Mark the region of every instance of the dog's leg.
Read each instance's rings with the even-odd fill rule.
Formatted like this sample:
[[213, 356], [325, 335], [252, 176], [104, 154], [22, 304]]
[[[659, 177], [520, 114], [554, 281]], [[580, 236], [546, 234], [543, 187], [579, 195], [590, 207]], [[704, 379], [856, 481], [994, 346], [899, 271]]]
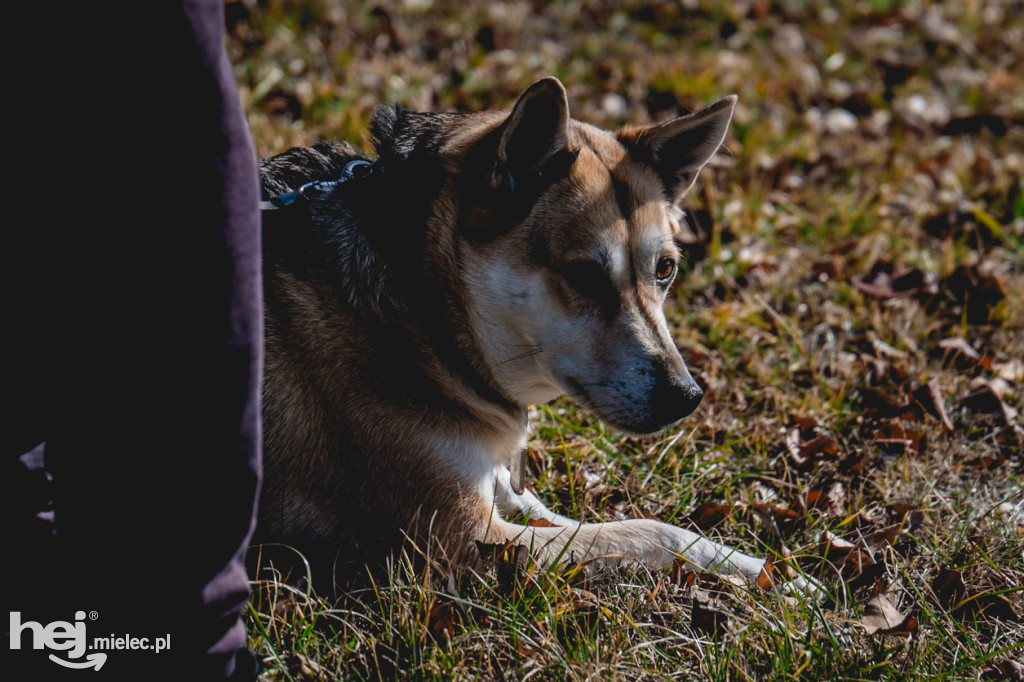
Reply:
[[499, 513], [504, 517], [516, 515], [522, 516], [532, 519], [541, 519], [560, 527], [569, 527], [579, 524], [574, 520], [560, 515], [547, 508], [528, 488], [524, 488], [523, 493], [516, 493], [512, 487], [510, 472], [507, 467], [501, 466], [495, 470], [495, 504]]
[[[720, 574], [739, 574], [755, 582], [764, 570], [764, 561], [708, 539], [692, 531], [654, 520], [638, 519], [600, 523], [583, 523], [551, 512], [529, 489], [518, 495], [510, 488], [508, 471], [502, 467], [496, 472], [495, 507], [488, 533], [488, 542], [513, 541], [530, 547], [531, 554], [542, 566], [567, 561], [582, 563], [595, 570], [631, 562], [640, 562], [652, 569], [663, 569], [679, 558], [697, 568]], [[502, 517], [515, 513], [522, 514], [534, 519], [541, 518], [553, 525], [527, 526], [508, 522]], [[798, 576], [786, 584], [787, 589], [810, 593], [818, 591], [818, 585]]]
[[[765, 562], [709, 540], [691, 531], [650, 519], [634, 519], [601, 523], [585, 523], [569, 520], [566, 525], [539, 526], [525, 526], [505, 521], [496, 515], [489, 530], [489, 540], [495, 542], [511, 540], [530, 547], [532, 555], [543, 565], [569, 560], [601, 568], [637, 561], [653, 569], [662, 569], [679, 558], [699, 568], [722, 574], [740, 574], [755, 581], [763, 569]], [[552, 523], [564, 516], [539, 516]]]

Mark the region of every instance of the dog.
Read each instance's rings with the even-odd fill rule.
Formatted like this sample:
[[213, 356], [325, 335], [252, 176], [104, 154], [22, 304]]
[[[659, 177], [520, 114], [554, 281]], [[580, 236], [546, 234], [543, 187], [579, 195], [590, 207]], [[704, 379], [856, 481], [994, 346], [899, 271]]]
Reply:
[[525, 91], [510, 110], [467, 114], [414, 112], [384, 105], [372, 120], [376, 159], [365, 158], [348, 144], [328, 142], [261, 160], [264, 197], [265, 303], [264, 478], [257, 537], [355, 562], [377, 559], [408, 541], [433, 544], [450, 557], [465, 558], [476, 542], [524, 544], [541, 566], [570, 560], [595, 571], [633, 561], [658, 569], [681, 559], [703, 569], [758, 579], [766, 563], [684, 529], [648, 518], [589, 524], [554, 513], [524, 484], [528, 407], [568, 395], [604, 422], [628, 434], [655, 434], [696, 410], [703, 396], [674, 344], [661, 306], [680, 266], [681, 201], [724, 140], [737, 99], [732, 95], [694, 113], [656, 125], [606, 131], [570, 118], [566, 90], [557, 79], [547, 77]]

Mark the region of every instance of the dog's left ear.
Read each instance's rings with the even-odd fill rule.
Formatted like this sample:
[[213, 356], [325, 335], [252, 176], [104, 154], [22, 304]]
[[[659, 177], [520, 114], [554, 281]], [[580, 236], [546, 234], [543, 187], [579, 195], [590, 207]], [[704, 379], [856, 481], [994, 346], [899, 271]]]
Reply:
[[536, 82], [521, 95], [509, 116], [502, 125], [497, 152], [497, 159], [492, 178], [492, 185], [496, 188], [504, 185], [514, 188], [516, 183], [530, 175], [538, 174], [546, 162], [568, 148], [568, 126], [569, 116], [567, 96], [564, 87], [558, 79], [549, 77]]
[[737, 100], [736, 95], [730, 95], [699, 111], [653, 126], [639, 128], [633, 127], [625, 128], [618, 133], [620, 140], [630, 148], [638, 159], [647, 163], [655, 169], [662, 178], [668, 199], [673, 202], [679, 202], [691, 187], [702, 169], [719, 148], [724, 140]]

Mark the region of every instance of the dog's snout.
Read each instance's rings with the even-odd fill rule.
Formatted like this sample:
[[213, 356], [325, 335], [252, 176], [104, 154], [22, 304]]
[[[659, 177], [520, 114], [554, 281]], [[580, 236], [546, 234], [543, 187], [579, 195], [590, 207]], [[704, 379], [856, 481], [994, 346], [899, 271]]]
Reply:
[[671, 374], [659, 379], [655, 385], [652, 403], [655, 421], [664, 425], [668, 425], [676, 422], [691, 414], [701, 403], [704, 393], [700, 387], [687, 371], [682, 374]]

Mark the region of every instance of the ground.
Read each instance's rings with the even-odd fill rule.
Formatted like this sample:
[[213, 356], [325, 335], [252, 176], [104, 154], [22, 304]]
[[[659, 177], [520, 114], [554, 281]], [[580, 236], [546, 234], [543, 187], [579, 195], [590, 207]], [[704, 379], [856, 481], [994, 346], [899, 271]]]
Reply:
[[775, 580], [797, 569], [820, 575], [829, 595], [817, 600], [792, 599], [765, 585], [736, 585], [682, 567], [582, 581], [571, 568], [545, 574], [513, 549], [483, 548], [475, 574], [438, 565], [418, 573], [396, 563], [389, 577], [335, 602], [282, 583], [268, 570], [257, 576], [248, 627], [268, 680], [351, 679], [1021, 679], [1024, 653], [1024, 456], [1024, 190], [1024, 3], [1017, 1], [770, 0], [646, 2], [248, 1], [228, 3], [228, 46], [258, 150], [264, 156], [323, 139], [345, 139], [368, 149], [367, 124], [378, 102], [393, 102], [418, 110], [469, 111], [510, 105], [528, 84], [550, 74], [563, 79], [575, 118], [606, 127], [663, 120], [735, 93], [740, 99], [727, 142], [686, 202], [693, 234], [686, 269], [666, 308], [678, 345], [708, 395], [698, 412], [667, 433], [638, 441], [615, 434], [567, 401], [535, 407], [528, 473], [538, 494], [560, 513], [593, 521], [645, 516], [694, 527], [751, 553], [772, 557]]

